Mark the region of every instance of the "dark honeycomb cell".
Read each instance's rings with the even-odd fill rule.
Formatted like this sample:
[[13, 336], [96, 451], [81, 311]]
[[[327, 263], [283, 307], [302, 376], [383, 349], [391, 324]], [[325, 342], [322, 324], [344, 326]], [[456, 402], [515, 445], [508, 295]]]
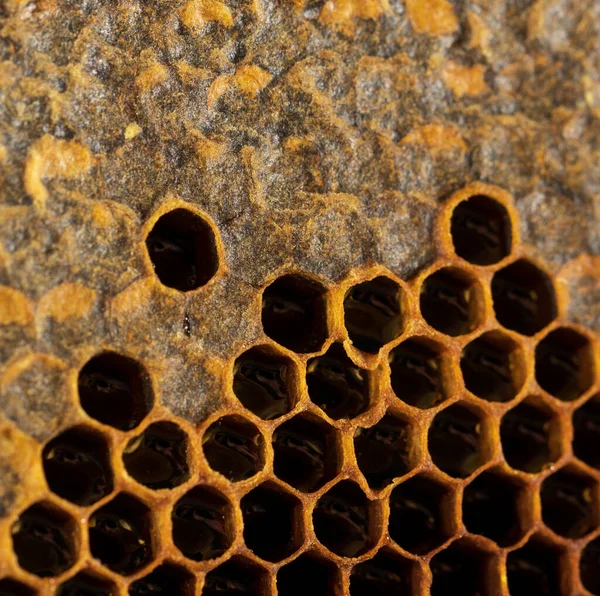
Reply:
[[463, 350], [460, 364], [465, 386], [472, 393], [478, 397], [488, 401], [499, 402], [508, 402], [516, 396], [524, 384], [527, 372], [522, 351], [517, 343], [501, 332], [492, 331], [485, 333], [468, 344]]
[[203, 561], [218, 558], [229, 548], [231, 541], [232, 514], [230, 502], [218, 491], [208, 486], [196, 486], [179, 499], [172, 510], [172, 535], [175, 546], [188, 558], [195, 561]]
[[381, 347], [399, 337], [403, 330], [402, 295], [403, 291], [397, 283], [387, 277], [381, 276], [354, 286], [347, 292], [344, 301], [344, 310], [345, 324], [352, 344], [360, 350], [370, 353], [377, 353]]
[[461, 202], [454, 208], [451, 219], [451, 235], [456, 254], [471, 263], [479, 265], [491, 265], [498, 262], [510, 254], [512, 243], [512, 232], [510, 219], [506, 208], [499, 202], [489, 197], [482, 195], [475, 195]]
[[508, 553], [506, 564], [508, 585], [511, 596], [561, 596], [560, 567], [560, 554], [556, 549], [533, 536], [523, 547]]
[[111, 581], [94, 573], [85, 571], [79, 573], [62, 584], [56, 591], [56, 596], [115, 596], [119, 593], [116, 585]]
[[392, 412], [388, 412], [379, 422], [368, 428], [356, 428], [354, 439], [354, 449], [358, 465], [371, 488], [380, 490], [398, 478], [409, 472], [413, 465], [414, 451], [412, 444], [412, 428], [409, 422]]
[[169, 422], [158, 422], [150, 425], [138, 436], [132, 439], [125, 448], [123, 455], [123, 461], [129, 475], [141, 484], [152, 489], [172, 489], [186, 481], [189, 477], [189, 469], [187, 461], [187, 455], [188, 441], [187, 436], [176, 424]]
[[9, 578], [5, 578], [0, 581], [0, 596], [34, 596], [35, 592], [32, 588], [15, 580]]
[[328, 336], [326, 304], [326, 288], [319, 283], [306, 277], [298, 275], [285, 275], [276, 280], [264, 290], [262, 305], [262, 323], [266, 335], [285, 347], [299, 353], [308, 353], [320, 350]]
[[423, 283], [421, 288], [420, 303], [421, 314], [430, 326], [446, 335], [455, 336], [463, 335], [472, 332], [479, 324], [482, 317], [483, 301], [481, 288], [477, 280], [461, 269], [448, 267], [439, 270], [430, 275]]
[[535, 354], [535, 373], [538, 384], [547, 392], [563, 401], [572, 401], [581, 396], [593, 384], [594, 374], [594, 358], [592, 349], [589, 341], [586, 337], [571, 329], [565, 328], [560, 328], [551, 332], [538, 344]]
[[350, 596], [410, 596], [416, 593], [416, 580], [417, 571], [415, 563], [390, 551], [380, 550], [373, 558], [358, 564], [352, 569], [350, 579]]
[[315, 534], [320, 542], [334, 553], [344, 557], [357, 557], [369, 550], [373, 545], [373, 540], [370, 534], [370, 521], [372, 505], [358, 485], [354, 482], [349, 480], [343, 480], [333, 487], [319, 499], [313, 512], [313, 522]]
[[88, 415], [101, 422], [121, 430], [129, 430], [137, 426], [148, 413], [153, 406], [153, 396], [150, 381], [146, 372], [140, 364], [129, 358], [113, 352], [105, 352], [95, 356], [86, 363], [79, 373], [78, 387], [80, 403]]
[[584, 587], [593, 594], [600, 594], [600, 537], [587, 544], [581, 554], [579, 566], [581, 581]]
[[84, 426], [79, 426], [66, 431], [49, 442], [43, 450], [42, 458], [44, 471], [49, 488], [59, 496], [81, 506], [85, 506], [93, 504], [111, 492], [113, 485], [108, 446], [102, 435]]
[[241, 506], [244, 523], [244, 540], [248, 548], [258, 556], [266, 561], [277, 562], [286, 558], [297, 550], [301, 541], [301, 537], [299, 533], [300, 503], [296, 498], [272, 483], [264, 483], [245, 495], [241, 501]]
[[391, 351], [389, 355], [389, 361], [391, 372], [391, 385], [397, 397], [409, 405], [424, 409], [436, 406], [446, 398], [452, 390], [450, 372], [446, 359], [443, 346], [425, 338], [412, 338], [403, 342]]
[[144, 577], [133, 582], [129, 588], [129, 595], [134, 596], [158, 596], [162, 595], [167, 596], [193, 596], [195, 591], [195, 583], [194, 576], [182, 567], [169, 563], [164, 563], [156, 568], [149, 574]]
[[277, 574], [277, 596], [331, 596], [337, 593], [340, 580], [336, 567], [326, 560], [312, 553], [305, 553], [290, 563], [280, 568]]
[[204, 434], [202, 442], [205, 457], [211, 468], [222, 474], [231, 481], [235, 482], [245, 480], [251, 477], [263, 468], [264, 462], [264, 440], [262, 435], [255, 425], [239, 416], [226, 416], [211, 424]]
[[454, 524], [451, 518], [451, 508], [453, 497], [451, 490], [443, 485], [425, 476], [417, 475], [396, 486], [390, 496], [389, 535], [398, 545], [410, 552], [421, 555], [433, 550], [450, 538], [453, 532]]
[[326, 354], [309, 360], [307, 364], [307, 375], [306, 379], [310, 399], [317, 405], [331, 418], [335, 420], [353, 418], [364, 412], [369, 407], [371, 400], [371, 372], [355, 365], [347, 355], [341, 344], [334, 344], [329, 349]]
[[91, 554], [110, 570], [123, 575], [129, 575], [138, 571], [147, 565], [153, 557], [152, 534], [150, 512], [148, 508], [134, 497], [126, 494], [120, 494], [93, 514], [88, 522], [89, 532], [89, 541]]
[[580, 460], [593, 467], [600, 469], [600, 449], [598, 448], [600, 444], [600, 395], [599, 393], [573, 413], [573, 426], [574, 430], [573, 445], [573, 450], [575, 454]]
[[492, 282], [492, 292], [494, 308], [497, 320], [505, 327], [522, 334], [530, 336], [539, 332], [557, 316], [556, 298], [554, 289], [551, 279], [542, 271], [530, 262], [523, 260], [519, 260], [497, 272], [494, 276]]
[[271, 420], [279, 417], [289, 412], [294, 406], [294, 364], [289, 358], [280, 355], [268, 347], [256, 347], [245, 352], [235, 361], [233, 383], [233, 390], [240, 402], [249, 410], [264, 420]]
[[485, 462], [482, 450], [481, 428], [482, 424], [480, 417], [470, 409], [460, 404], [455, 404], [443, 410], [433, 419], [428, 434], [428, 448], [432, 459], [436, 466], [452, 477], [466, 478]]
[[596, 527], [598, 514], [598, 488], [596, 482], [590, 477], [569, 468], [564, 468], [545, 479], [542, 484], [540, 492], [542, 509], [542, 518], [545, 524], [556, 533], [567, 538], [577, 539], [582, 537]]
[[514, 479], [500, 472], [486, 471], [477, 477], [463, 490], [462, 511], [463, 524], [470, 533], [482, 535], [494, 541], [500, 546], [505, 547], [513, 544], [522, 538], [525, 530], [525, 521], [522, 517], [525, 508], [523, 504], [525, 496], [522, 485], [518, 484]]
[[235, 556], [206, 574], [202, 596], [263, 596], [268, 593], [269, 578], [266, 570], [241, 556]]
[[75, 522], [65, 513], [50, 504], [42, 502], [31, 506], [21, 514], [11, 529], [13, 550], [21, 568], [40, 577], [56, 577], [72, 567], [76, 560], [77, 530]]
[[529, 398], [506, 413], [501, 421], [500, 434], [504, 458], [512, 468], [531, 473], [537, 473], [556, 460], [558, 455], [551, 441], [551, 436], [555, 423], [555, 416], [552, 411], [540, 404], [538, 400]]
[[276, 429], [273, 435], [274, 465], [274, 472], [276, 476], [302, 492], [313, 492], [335, 477], [338, 471], [338, 450], [335, 431], [331, 426], [317, 417], [305, 414], [300, 414], [284, 423]]
[[179, 208], [162, 215], [156, 222], [146, 239], [146, 247], [155, 272], [163, 285], [185, 292], [196, 289], [204, 285], [216, 274], [219, 264], [218, 253], [214, 233], [210, 225], [200, 216], [186, 209]]

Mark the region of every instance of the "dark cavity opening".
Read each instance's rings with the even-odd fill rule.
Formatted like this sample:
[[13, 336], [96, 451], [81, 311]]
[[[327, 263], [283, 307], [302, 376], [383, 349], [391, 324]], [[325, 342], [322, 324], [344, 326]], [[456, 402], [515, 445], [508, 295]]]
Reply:
[[598, 447], [600, 444], [600, 395], [596, 395], [574, 413], [573, 418], [574, 433], [573, 448], [576, 457], [593, 467], [600, 469], [600, 450]]
[[582, 583], [587, 590], [594, 594], [600, 594], [600, 537], [592, 541], [583, 549], [580, 560], [580, 575]]
[[534, 539], [528, 542], [525, 546], [515, 551], [509, 552], [507, 556], [507, 578], [510, 596], [530, 596], [534, 594], [541, 596], [560, 596], [561, 592], [559, 558], [555, 550]]
[[309, 554], [304, 554], [280, 569], [277, 575], [277, 592], [278, 596], [319, 596], [330, 596], [338, 593], [337, 571], [329, 564]]
[[7, 578], [0, 580], [0, 596], [34, 596], [35, 593], [34, 590], [23, 584], [14, 580]]
[[116, 596], [117, 592], [116, 586], [111, 582], [91, 573], [84, 572], [80, 572], [72, 578], [68, 580], [60, 586], [56, 592], [57, 596]]
[[233, 557], [233, 558], [206, 574], [204, 586], [202, 592], [202, 596], [264, 596], [267, 592], [268, 581], [264, 573], [250, 563], [240, 557]]
[[146, 576], [132, 583], [129, 588], [129, 594], [132, 596], [157, 596], [161, 595], [170, 596], [193, 596], [195, 589], [193, 576], [186, 571], [170, 564], [162, 564]]
[[414, 583], [413, 579], [414, 567], [412, 562], [395, 555], [380, 551], [375, 557], [357, 565], [352, 570], [350, 578], [350, 596], [410, 596], [413, 592]]

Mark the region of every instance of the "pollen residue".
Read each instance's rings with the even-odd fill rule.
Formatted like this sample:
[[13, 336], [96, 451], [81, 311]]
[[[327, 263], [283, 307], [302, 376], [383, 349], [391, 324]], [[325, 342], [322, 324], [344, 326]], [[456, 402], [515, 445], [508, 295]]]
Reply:
[[204, 27], [208, 22], [213, 21], [218, 23], [227, 28], [233, 27], [233, 17], [230, 8], [219, 0], [190, 0], [181, 7], [179, 13], [182, 24], [192, 30], [198, 30]]
[[31, 303], [24, 294], [12, 288], [5, 286], [0, 286], [0, 325], [4, 325], [15, 324], [25, 326], [29, 324], [33, 318], [33, 309]]
[[325, 24], [343, 23], [356, 18], [365, 19], [375, 19], [390, 10], [389, 0], [328, 0], [323, 7], [319, 20]]
[[472, 66], [466, 66], [453, 62], [449, 62], [444, 69], [442, 76], [445, 84], [457, 98], [465, 96], [476, 96], [486, 93], [490, 90], [484, 80], [486, 70], [485, 66], [480, 64]]
[[50, 317], [56, 321], [62, 323], [71, 317], [78, 318], [82, 318], [88, 316], [91, 312], [93, 308], [96, 294], [93, 290], [80, 284], [68, 283], [64, 283], [52, 289], [41, 298], [38, 307], [38, 315], [42, 317]]
[[450, 0], [406, 0], [406, 7], [413, 29], [417, 33], [427, 33], [431, 35], [446, 35], [451, 34], [458, 30], [459, 23]]
[[439, 125], [426, 125], [415, 129], [408, 133], [401, 141], [400, 145], [413, 144], [423, 145], [433, 153], [446, 150], [454, 150], [467, 151], [467, 144], [455, 129]]

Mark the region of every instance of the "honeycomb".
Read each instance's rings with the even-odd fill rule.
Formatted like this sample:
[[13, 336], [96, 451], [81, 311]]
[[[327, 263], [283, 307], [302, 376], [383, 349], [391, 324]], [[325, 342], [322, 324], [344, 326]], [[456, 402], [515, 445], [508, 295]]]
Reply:
[[[156, 398], [157, 371], [127, 353], [99, 348], [82, 363], [72, 380], [78, 412], [75, 424], [68, 420], [35, 450], [30, 466], [44, 475], [28, 502], [0, 522], [0, 594], [238, 596], [281, 595], [541, 595], [600, 594], [600, 404], [597, 339], [592, 330], [567, 320], [567, 294], [542, 259], [534, 258], [520, 237], [519, 215], [509, 192], [481, 183], [467, 185], [441, 204], [436, 225], [437, 260], [406, 281], [379, 264], [353, 268], [340, 283], [330, 284], [302, 270], [285, 270], [260, 288], [259, 314], [263, 333], [228, 362], [226, 388], [214, 412], [197, 424], [176, 415]], [[200, 210], [177, 203], [151, 216], [143, 239], [150, 276], [172, 294], [206, 291], [224, 271], [220, 229]]]

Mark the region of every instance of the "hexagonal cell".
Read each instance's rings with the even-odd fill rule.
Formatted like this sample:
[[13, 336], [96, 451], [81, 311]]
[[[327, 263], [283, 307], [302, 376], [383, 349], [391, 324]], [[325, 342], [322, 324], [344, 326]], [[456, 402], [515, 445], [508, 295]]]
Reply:
[[490, 265], [498, 262], [510, 254], [512, 243], [512, 227], [508, 213], [504, 205], [493, 199], [484, 195], [475, 195], [457, 204], [452, 213], [450, 229], [455, 252], [459, 256], [471, 263], [479, 265]]
[[134, 596], [160, 595], [171, 596], [193, 596], [195, 591], [195, 580], [193, 575], [184, 568], [171, 563], [164, 563], [157, 567], [149, 574], [133, 582], [129, 588], [129, 595]]
[[573, 450], [576, 456], [582, 461], [593, 467], [600, 469], [600, 451], [597, 446], [600, 445], [600, 394], [597, 394], [577, 410], [573, 413], [573, 426], [574, 430], [573, 445]]
[[298, 549], [301, 543], [300, 526], [301, 505], [297, 498], [272, 483], [266, 482], [254, 489], [243, 497], [240, 503], [244, 521], [244, 540], [247, 547], [259, 557], [267, 561], [277, 562], [286, 558]]
[[199, 215], [183, 208], [177, 208], [163, 215], [157, 220], [146, 239], [146, 247], [155, 272], [163, 285], [185, 292], [196, 289], [206, 284], [216, 273], [219, 265], [218, 253], [214, 233], [210, 225]]
[[88, 571], [82, 571], [59, 586], [56, 592], [56, 596], [115, 596], [119, 593], [116, 585], [111, 581], [95, 573]]
[[304, 492], [313, 492], [335, 477], [339, 469], [335, 429], [321, 419], [308, 414], [300, 414], [278, 426], [273, 435], [274, 465], [275, 475], [295, 488]]
[[545, 524], [556, 533], [567, 538], [577, 539], [582, 537], [595, 528], [598, 522], [598, 499], [597, 494], [598, 488], [594, 479], [571, 468], [564, 468], [545, 479], [541, 487], [540, 493], [542, 508], [542, 518]]
[[195, 561], [204, 561], [217, 558], [224, 554], [231, 544], [232, 520], [231, 506], [227, 498], [214, 488], [207, 486], [196, 486], [186, 493], [174, 506], [172, 512], [172, 536], [175, 546], [188, 558]]
[[459, 404], [455, 404], [438, 413], [432, 421], [428, 434], [428, 448], [432, 459], [437, 467], [452, 477], [466, 478], [486, 461], [482, 452], [481, 429], [482, 422], [479, 416], [466, 406]]
[[316, 281], [300, 275], [285, 275], [276, 280], [264, 290], [262, 306], [262, 322], [265, 333], [276, 342], [295, 352], [304, 353], [319, 351], [328, 336], [326, 305], [326, 288]]
[[572, 401], [581, 396], [592, 385], [594, 378], [594, 358], [591, 344], [586, 337], [571, 329], [565, 328], [560, 328], [551, 332], [537, 345], [535, 355], [535, 373], [538, 384], [547, 392], [563, 401]]
[[122, 493], [96, 511], [91, 517], [88, 524], [90, 550], [93, 557], [97, 559], [105, 566], [111, 570], [122, 575], [129, 575], [138, 571], [148, 564], [153, 556], [151, 520], [149, 508], [132, 496]]
[[391, 538], [404, 549], [415, 554], [422, 555], [436, 548], [452, 536], [454, 526], [451, 513], [451, 503], [454, 497], [451, 489], [426, 476], [417, 475], [396, 486], [390, 496], [390, 511], [388, 532]]
[[355, 482], [348, 480], [343, 480], [333, 487], [318, 500], [313, 512], [313, 522], [315, 534], [320, 542], [332, 552], [344, 557], [357, 557], [369, 550], [375, 542], [370, 534], [373, 503], [368, 500], [364, 493]]
[[150, 425], [138, 436], [132, 439], [125, 448], [123, 454], [123, 461], [129, 475], [142, 485], [152, 489], [171, 489], [185, 482], [189, 477], [189, 467], [187, 461], [188, 438], [185, 432], [172, 422], [158, 422]]
[[249, 410], [264, 420], [272, 420], [289, 412], [294, 407], [294, 364], [290, 359], [279, 354], [267, 346], [250, 348], [237, 358], [234, 365], [233, 390], [240, 402]]
[[581, 554], [579, 566], [581, 582], [585, 588], [594, 594], [600, 594], [600, 574], [598, 571], [600, 568], [600, 537], [587, 544]]
[[63, 498], [81, 506], [85, 506], [93, 504], [111, 492], [113, 487], [113, 482], [108, 445], [102, 435], [89, 428], [79, 425], [64, 432], [49, 442], [43, 450], [42, 459], [45, 476], [50, 490]]
[[526, 529], [526, 521], [523, 517], [525, 508], [523, 504], [526, 497], [523, 486], [514, 479], [498, 471], [485, 471], [477, 477], [463, 490], [462, 513], [463, 523], [470, 533], [482, 535], [492, 540], [502, 547], [512, 545], [522, 538]]
[[377, 353], [381, 347], [400, 336], [403, 328], [402, 301], [403, 290], [396, 282], [384, 276], [380, 276], [356, 285], [349, 289], [344, 299], [344, 308], [345, 324], [352, 344], [360, 350], [370, 353]]
[[239, 416], [225, 416], [210, 425], [203, 435], [202, 443], [204, 454], [210, 467], [223, 475], [231, 481], [236, 482], [250, 478], [264, 467], [264, 439], [257, 427], [252, 423]]
[[548, 465], [557, 459], [558, 455], [551, 439], [553, 427], [556, 423], [554, 413], [548, 408], [543, 406], [536, 400], [529, 398], [506, 413], [502, 419], [500, 427], [500, 434], [505, 461], [513, 468], [530, 473], [537, 473], [541, 471]]
[[305, 553], [281, 568], [277, 574], [277, 596], [305, 596], [309, 594], [313, 596], [330, 596], [337, 593], [339, 589], [339, 577], [336, 567], [328, 561], [313, 553]]
[[397, 397], [409, 405], [424, 409], [433, 407], [442, 402], [451, 392], [451, 372], [444, 354], [445, 350], [443, 346], [425, 338], [410, 338], [393, 349], [389, 355], [389, 361], [391, 372], [391, 385]]
[[376, 489], [381, 489], [391, 483], [397, 478], [409, 472], [413, 465], [412, 430], [411, 424], [398, 415], [389, 410], [384, 417], [374, 425], [368, 428], [357, 428], [354, 437], [354, 448], [358, 465], [371, 488]]
[[21, 568], [40, 577], [57, 577], [74, 565], [77, 555], [77, 528], [74, 520], [67, 514], [49, 503], [40, 502], [31, 506], [22, 513], [11, 528], [11, 533], [13, 549]]
[[477, 280], [463, 270], [452, 267], [448, 267], [439, 270], [430, 275], [423, 283], [421, 288], [420, 303], [421, 314], [430, 326], [446, 335], [455, 336], [463, 335], [471, 332], [479, 325], [482, 316], [483, 300], [481, 288]]
[[87, 414], [98, 421], [121, 430], [129, 430], [137, 426], [148, 413], [153, 406], [153, 395], [149, 378], [144, 368], [135, 360], [113, 352], [105, 352], [91, 358], [83, 367], [79, 373], [78, 386], [80, 403]]
[[497, 593], [490, 584], [492, 580], [490, 570], [492, 559], [490, 554], [478, 548], [468, 539], [459, 539], [433, 557], [430, 563], [430, 567], [432, 575], [432, 580], [430, 591], [431, 596], [454, 596], [458, 595], [483, 596], [490, 596]]
[[479, 398], [495, 402], [507, 402], [517, 396], [525, 381], [527, 373], [522, 350], [518, 344], [501, 332], [493, 331], [483, 334], [471, 342], [463, 349], [460, 365], [465, 385], [468, 390]]
[[207, 573], [201, 596], [262, 596], [268, 593], [269, 576], [267, 571], [244, 557], [234, 556], [226, 562]]
[[32, 588], [22, 583], [9, 578], [5, 578], [0, 581], [0, 596], [34, 596], [35, 592]]
[[372, 558], [357, 565], [352, 569], [350, 579], [350, 596], [410, 596], [416, 592], [416, 581], [417, 567], [416, 563], [390, 551], [382, 549]]
[[537, 537], [532, 537], [523, 547], [508, 553], [506, 563], [508, 585], [511, 596], [529, 596], [533, 594], [543, 596], [560, 596], [561, 592], [560, 571], [560, 552]]
[[327, 413], [329, 417], [335, 420], [353, 418], [364, 412], [369, 407], [371, 400], [371, 375], [369, 371], [356, 366], [348, 356], [341, 344], [333, 344], [324, 355], [309, 360], [307, 364], [307, 374], [306, 378], [309, 396], [312, 401]]
[[531, 336], [540, 331], [557, 316], [557, 312], [555, 291], [551, 280], [546, 274], [530, 262], [523, 260], [519, 260], [495, 273], [491, 285], [494, 308], [497, 320], [505, 327], [525, 335]]

